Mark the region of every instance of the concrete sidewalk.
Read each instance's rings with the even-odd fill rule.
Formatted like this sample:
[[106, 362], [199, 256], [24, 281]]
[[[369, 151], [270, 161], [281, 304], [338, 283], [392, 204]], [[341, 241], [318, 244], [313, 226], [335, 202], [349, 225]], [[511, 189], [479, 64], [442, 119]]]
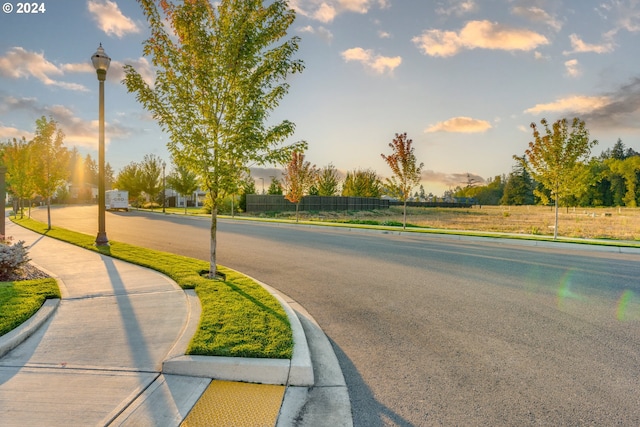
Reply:
[[[191, 358], [182, 356], [199, 320], [199, 301], [193, 292], [186, 292], [168, 278], [154, 271], [118, 260], [34, 233], [7, 221], [7, 235], [27, 243], [32, 263], [58, 279], [63, 297], [57, 306], [52, 302], [39, 314], [41, 326], [21, 328], [31, 330], [30, 336], [19, 331], [12, 338], [22, 342], [4, 355], [0, 354], [0, 418], [2, 426], [68, 426], [111, 425], [178, 426], [186, 419], [185, 425], [226, 425], [238, 415], [258, 410], [255, 403], [243, 402], [249, 398], [269, 401], [265, 413], [236, 425], [317, 425], [352, 426], [349, 399], [343, 377], [328, 339], [300, 306], [296, 312], [278, 295], [293, 321], [296, 346], [293, 360], [285, 367], [236, 358]], [[219, 381], [219, 377], [231, 381], [270, 382], [283, 384], [281, 388]], [[227, 403], [232, 388], [240, 397]], [[258, 380], [245, 377], [254, 373]], [[276, 376], [275, 381], [263, 380]]]

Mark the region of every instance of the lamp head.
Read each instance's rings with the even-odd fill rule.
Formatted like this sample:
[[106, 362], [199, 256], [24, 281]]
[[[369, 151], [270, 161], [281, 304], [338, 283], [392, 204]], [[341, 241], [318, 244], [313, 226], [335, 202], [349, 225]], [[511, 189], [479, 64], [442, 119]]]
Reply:
[[104, 80], [107, 71], [109, 67], [111, 59], [105, 52], [101, 44], [100, 45], [96, 52], [91, 57], [93, 65], [97, 72], [99, 80]]

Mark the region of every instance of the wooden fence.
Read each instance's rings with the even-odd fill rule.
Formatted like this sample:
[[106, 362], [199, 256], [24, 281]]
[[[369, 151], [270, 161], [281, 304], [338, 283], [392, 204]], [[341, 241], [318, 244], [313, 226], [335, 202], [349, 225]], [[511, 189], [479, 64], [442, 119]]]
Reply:
[[[389, 208], [389, 200], [376, 198], [329, 196], [304, 196], [298, 208], [302, 211], [357, 211], [383, 209]], [[247, 212], [272, 212], [295, 211], [297, 207], [281, 195], [247, 195]]]

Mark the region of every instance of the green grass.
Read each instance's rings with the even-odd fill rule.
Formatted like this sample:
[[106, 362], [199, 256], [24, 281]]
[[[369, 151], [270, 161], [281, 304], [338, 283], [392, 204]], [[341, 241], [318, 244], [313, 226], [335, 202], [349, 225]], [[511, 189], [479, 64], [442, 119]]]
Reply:
[[40, 279], [10, 282], [0, 282], [0, 336], [4, 335], [14, 329], [27, 320], [38, 311], [46, 299], [55, 298], [60, 298], [60, 292], [56, 280], [51, 278], [46, 279]]
[[208, 262], [155, 250], [143, 248], [120, 242], [110, 241], [110, 246], [98, 247], [94, 245], [95, 238], [88, 235], [56, 227], [47, 231], [46, 224], [26, 218], [12, 220], [20, 225], [42, 234], [77, 245], [84, 248], [156, 270], [170, 277], [184, 289], [195, 289], [203, 307], [199, 327], [188, 348], [188, 354], [219, 356], [270, 358], [291, 358], [293, 350], [293, 341], [291, 327], [284, 310], [277, 300], [255, 281], [233, 270], [218, 265], [218, 271], [227, 275], [225, 280], [214, 280], [203, 277], [200, 273], [209, 269]]

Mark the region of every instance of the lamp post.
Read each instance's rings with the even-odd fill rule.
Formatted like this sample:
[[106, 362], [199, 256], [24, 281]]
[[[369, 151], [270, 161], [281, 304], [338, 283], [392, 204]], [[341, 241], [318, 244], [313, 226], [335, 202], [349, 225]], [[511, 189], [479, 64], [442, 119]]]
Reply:
[[261, 180], [262, 184], [262, 195], [266, 194], [265, 193], [264, 182], [264, 178], [260, 177], [259, 179]]
[[99, 206], [98, 221], [98, 233], [95, 242], [96, 246], [107, 246], [109, 243], [106, 233], [105, 218], [105, 169], [104, 114], [104, 83], [111, 59], [106, 54], [101, 44], [91, 58], [93, 65], [96, 70], [99, 83], [99, 168], [98, 197]]
[[163, 186], [162, 201], [163, 205], [162, 210], [163, 213], [166, 213], [166, 177], [165, 173], [166, 163], [165, 161], [162, 162], [162, 166], [163, 176], [162, 174], [163, 182]]

